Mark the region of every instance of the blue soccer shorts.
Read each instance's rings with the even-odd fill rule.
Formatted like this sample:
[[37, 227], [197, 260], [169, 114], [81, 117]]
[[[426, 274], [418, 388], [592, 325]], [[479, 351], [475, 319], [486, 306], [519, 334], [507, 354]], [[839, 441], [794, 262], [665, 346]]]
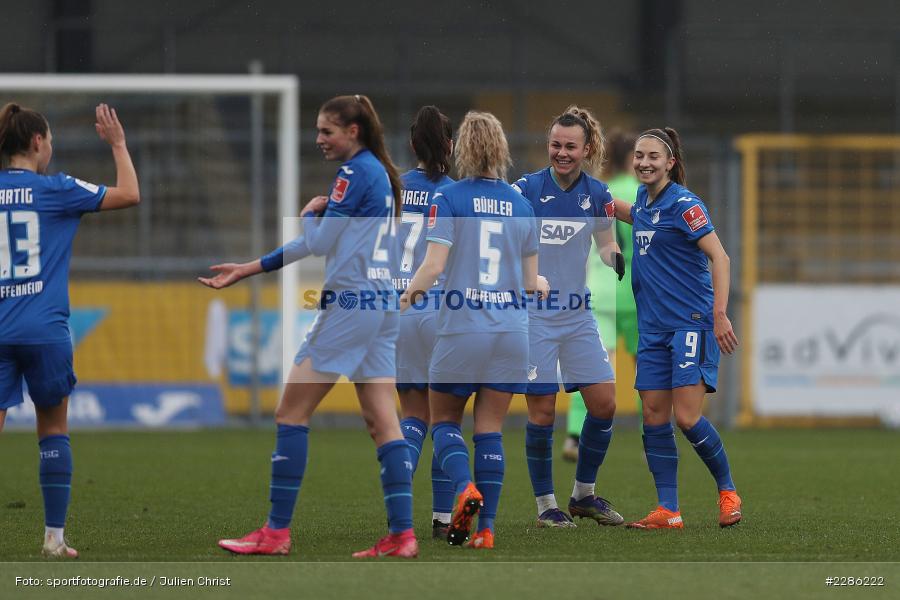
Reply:
[[559, 390], [557, 363], [567, 393], [585, 386], [603, 382], [614, 382], [615, 375], [596, 323], [592, 315], [587, 312], [585, 317], [572, 321], [554, 321], [532, 318], [529, 323], [529, 381], [526, 393], [536, 395], [556, 394]]
[[467, 397], [483, 386], [494, 390], [513, 393], [524, 393], [527, 387], [528, 335], [524, 332], [491, 332], [441, 335], [437, 336], [429, 371], [429, 386], [435, 391]]
[[396, 349], [397, 380], [396, 387], [399, 391], [411, 389], [425, 390], [427, 386], [431, 358], [436, 339], [437, 319], [438, 311], [419, 311], [412, 309], [400, 316], [400, 326]]
[[311, 360], [313, 369], [318, 372], [344, 375], [353, 382], [374, 378], [396, 377], [396, 341], [399, 329], [399, 314], [395, 311], [348, 309], [333, 305], [325, 310], [320, 310], [313, 324], [309, 330], [294, 359], [295, 364], [299, 365], [307, 356]]
[[57, 405], [66, 397], [70, 395], [77, 381], [73, 368], [73, 356], [72, 345], [70, 341], [48, 344], [18, 344], [0, 345], [0, 409], [6, 409], [23, 402], [22, 378], [27, 383], [30, 397], [36, 406], [49, 408]]
[[703, 380], [708, 393], [716, 392], [720, 351], [712, 330], [679, 330], [671, 332], [640, 333], [636, 361], [636, 373], [635, 390], [667, 390], [696, 384]]

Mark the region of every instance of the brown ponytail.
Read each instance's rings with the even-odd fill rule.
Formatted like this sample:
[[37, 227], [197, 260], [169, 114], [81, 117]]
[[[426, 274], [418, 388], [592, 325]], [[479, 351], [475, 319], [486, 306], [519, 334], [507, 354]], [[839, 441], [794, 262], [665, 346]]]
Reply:
[[669, 179], [680, 185], [685, 185], [686, 179], [686, 172], [682, 146], [680, 137], [676, 130], [670, 127], [666, 127], [662, 129], [655, 128], [644, 131], [638, 138], [649, 137], [657, 138], [665, 146], [668, 156], [675, 159], [675, 163], [669, 174]]
[[450, 171], [450, 156], [452, 136], [452, 126], [448, 117], [442, 113], [436, 106], [428, 105], [420, 108], [410, 129], [410, 137], [412, 146], [418, 160], [425, 165], [426, 177], [435, 182]]
[[600, 123], [588, 109], [581, 108], [576, 105], [570, 105], [564, 112], [553, 119], [548, 130], [548, 135], [551, 128], [557, 124], [564, 127], [577, 126], [581, 127], [585, 136], [585, 143], [589, 145], [589, 150], [586, 155], [584, 161], [591, 175], [597, 175], [604, 162], [605, 154], [605, 141]]
[[369, 98], [362, 94], [340, 96], [333, 98], [322, 105], [320, 112], [333, 115], [335, 121], [343, 127], [356, 123], [360, 128], [359, 139], [362, 145], [373, 153], [382, 164], [388, 174], [394, 200], [394, 215], [399, 217], [401, 205], [400, 199], [402, 186], [398, 170], [392, 161], [385, 145], [383, 127], [377, 114]]
[[25, 154], [29, 152], [32, 139], [35, 134], [46, 136], [49, 128], [48, 122], [44, 116], [35, 111], [11, 102], [6, 104], [0, 111], [0, 168], [5, 167], [11, 157], [18, 154]]

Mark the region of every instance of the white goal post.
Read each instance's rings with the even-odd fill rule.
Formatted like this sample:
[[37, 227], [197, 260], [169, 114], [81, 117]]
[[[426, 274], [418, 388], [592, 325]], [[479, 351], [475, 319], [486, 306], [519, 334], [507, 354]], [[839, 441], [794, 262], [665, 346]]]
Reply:
[[[28, 93], [121, 93], [197, 95], [211, 94], [249, 96], [261, 94], [277, 96], [279, 119], [277, 153], [278, 182], [277, 187], [279, 213], [281, 217], [293, 217], [297, 216], [300, 162], [298, 141], [299, 123], [299, 79], [292, 75], [207, 75], [179, 74], [157, 75], [122, 74], [1, 74], [0, 79], [0, 93], [5, 95], [11, 92]], [[298, 272], [295, 264], [280, 271], [283, 315], [293, 315], [297, 305]], [[284, 345], [296, 345], [296, 319], [286, 317], [281, 324]], [[299, 235], [298, 219], [282, 218], [282, 239], [289, 240]], [[282, 364], [282, 381], [286, 381], [288, 364]]]

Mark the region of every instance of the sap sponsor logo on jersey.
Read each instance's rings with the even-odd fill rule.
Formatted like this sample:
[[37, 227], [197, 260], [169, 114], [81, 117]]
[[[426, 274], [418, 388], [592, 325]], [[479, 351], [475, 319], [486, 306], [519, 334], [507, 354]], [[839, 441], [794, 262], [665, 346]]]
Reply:
[[560, 220], [542, 219], [540, 243], [544, 244], [559, 245], [565, 244], [581, 231], [586, 226], [586, 222], [580, 222]]
[[695, 232], [704, 226], [708, 224], [708, 220], [704, 212], [698, 204], [686, 210], [682, 213], [682, 217], [692, 232]]
[[590, 195], [586, 194], [578, 194], [579, 202], [579, 206], [584, 210], [589, 210], [591, 207], [591, 199]]
[[350, 184], [349, 180], [340, 176], [337, 177], [332, 190], [331, 196], [331, 200], [339, 204], [344, 198]]
[[654, 231], [635, 231], [634, 235], [635, 237], [635, 242], [639, 249], [639, 255], [646, 255], [652, 240], [652, 239], [656, 232]]

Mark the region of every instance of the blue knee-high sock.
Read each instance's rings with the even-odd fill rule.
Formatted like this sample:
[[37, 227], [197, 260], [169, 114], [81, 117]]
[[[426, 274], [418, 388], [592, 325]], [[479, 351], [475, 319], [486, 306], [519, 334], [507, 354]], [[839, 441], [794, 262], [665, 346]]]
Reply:
[[400, 421], [401, 430], [410, 448], [409, 452], [412, 465], [412, 470], [414, 474], [417, 468], [422, 448], [427, 431], [427, 424], [423, 421], [415, 417], [408, 417]]
[[682, 431], [697, 453], [706, 465], [716, 481], [719, 490], [735, 490], [726, 453], [721, 439], [716, 429], [706, 418], [701, 416], [698, 422], [690, 429]]
[[478, 530], [488, 529], [493, 530], [503, 484], [505, 469], [505, 463], [502, 439], [502, 434], [498, 432], [491, 432], [473, 436], [474, 446], [474, 470], [476, 486], [483, 496], [483, 506], [479, 513]]
[[378, 459], [381, 464], [381, 479], [390, 533], [398, 533], [409, 529], [413, 527], [412, 515], [412, 475], [413, 467], [407, 440], [395, 440], [381, 445], [377, 450]]
[[577, 482], [588, 483], [595, 483], [598, 470], [604, 459], [611, 440], [613, 423], [612, 419], [599, 419], [588, 414], [585, 419], [579, 440], [579, 452], [575, 478]]
[[433, 509], [433, 513], [443, 513], [447, 514], [452, 513], [455, 488], [452, 481], [444, 472], [441, 468], [435, 451], [432, 455], [431, 475], [432, 475]]
[[434, 452], [437, 458], [441, 470], [451, 479], [455, 495], [463, 491], [472, 480], [471, 472], [469, 466], [469, 458], [468, 449], [462, 436], [460, 425], [453, 422], [442, 422], [434, 425], [432, 429], [432, 435], [434, 446]]
[[552, 460], [553, 426], [541, 426], [528, 422], [526, 428], [525, 444], [528, 469], [535, 497], [538, 497], [554, 493], [554, 488], [552, 474]]
[[64, 528], [70, 498], [73, 463], [69, 435], [52, 435], [43, 438], [39, 442], [40, 453], [39, 478], [44, 502], [45, 518], [45, 525], [49, 527]]
[[658, 495], [659, 505], [671, 511], [678, 512], [677, 477], [678, 453], [674, 436], [674, 429], [671, 423], [654, 426], [643, 425], [643, 440], [648, 466], [653, 476]]
[[289, 527], [307, 463], [309, 427], [277, 424], [276, 448], [272, 455], [270, 493], [271, 508], [268, 518], [268, 527], [275, 529]]

